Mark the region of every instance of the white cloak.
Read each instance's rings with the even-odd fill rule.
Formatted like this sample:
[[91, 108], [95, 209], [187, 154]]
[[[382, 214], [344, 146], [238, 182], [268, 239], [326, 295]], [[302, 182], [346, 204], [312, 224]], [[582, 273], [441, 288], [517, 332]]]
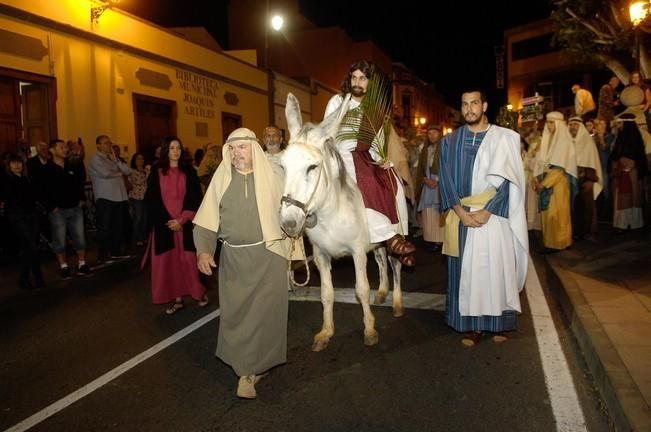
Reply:
[[524, 286], [528, 263], [528, 239], [525, 206], [526, 182], [520, 152], [520, 136], [511, 130], [492, 125], [488, 131], [477, 153], [473, 168], [472, 195], [478, 194], [491, 187], [497, 188], [506, 180], [510, 181], [509, 194], [508, 219], [493, 214], [486, 224], [478, 228], [469, 228], [463, 253], [459, 295], [459, 308], [462, 316], [501, 316], [505, 310], [521, 311], [519, 295]]

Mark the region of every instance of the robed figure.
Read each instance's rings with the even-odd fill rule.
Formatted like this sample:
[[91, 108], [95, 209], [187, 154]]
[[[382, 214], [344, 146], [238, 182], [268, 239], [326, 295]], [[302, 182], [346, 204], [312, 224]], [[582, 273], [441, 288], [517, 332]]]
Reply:
[[457, 331], [467, 333], [461, 342], [467, 346], [473, 346], [485, 331], [495, 333], [493, 339], [497, 342], [507, 339], [503, 332], [515, 330], [517, 315], [521, 310], [519, 294], [523, 288], [528, 266], [528, 236], [524, 203], [526, 187], [520, 149], [520, 136], [512, 130], [489, 124], [484, 115], [487, 105], [480, 91], [464, 92], [462, 99], [462, 112], [467, 123], [444, 138], [441, 144], [440, 170], [441, 208], [447, 210], [445, 239], [443, 250], [448, 262], [448, 289], [445, 322]]

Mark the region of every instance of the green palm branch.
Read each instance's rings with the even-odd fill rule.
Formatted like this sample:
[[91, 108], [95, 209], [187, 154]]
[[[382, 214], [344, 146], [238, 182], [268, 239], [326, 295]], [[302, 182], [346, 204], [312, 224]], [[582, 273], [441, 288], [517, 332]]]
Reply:
[[391, 82], [382, 73], [375, 73], [370, 80], [365, 94], [359, 106], [345, 114], [339, 128], [338, 140], [353, 140], [370, 143], [384, 162], [387, 158], [388, 127], [385, 134], [381, 131], [391, 124], [392, 100]]

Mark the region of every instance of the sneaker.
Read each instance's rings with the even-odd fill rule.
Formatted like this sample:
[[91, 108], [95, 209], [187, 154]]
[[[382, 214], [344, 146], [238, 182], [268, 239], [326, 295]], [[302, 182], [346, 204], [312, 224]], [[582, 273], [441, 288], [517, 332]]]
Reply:
[[84, 276], [89, 276], [93, 274], [93, 272], [87, 264], [82, 264], [84, 265], [79, 266], [77, 273]]
[[69, 267], [64, 267], [60, 269], [60, 275], [62, 279], [70, 279], [71, 277], [71, 271]]

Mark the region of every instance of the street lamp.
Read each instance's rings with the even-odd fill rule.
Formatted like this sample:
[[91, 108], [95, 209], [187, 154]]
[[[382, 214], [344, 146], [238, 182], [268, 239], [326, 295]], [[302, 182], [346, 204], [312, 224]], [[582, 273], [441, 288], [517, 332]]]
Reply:
[[278, 32], [282, 29], [284, 22], [283, 17], [277, 14], [271, 16], [269, 6], [269, 0], [266, 0], [266, 7], [265, 15], [264, 34], [265, 42], [264, 49], [264, 67], [267, 74], [268, 82], [268, 106], [269, 124], [272, 125], [275, 123], [274, 112], [274, 95], [275, 91], [273, 83], [273, 79], [269, 63], [269, 26], [275, 31]]
[[[264, 67], [269, 70], [269, 27], [271, 27], [274, 31], [279, 32], [282, 28], [284, 24], [284, 18], [279, 15], [273, 15], [268, 23], [265, 21], [264, 33], [265, 37], [264, 58]], [[266, 17], [268, 18], [270, 16], [269, 12], [268, 3], [267, 1], [267, 10]]]
[[274, 15], [271, 19], [271, 26], [275, 31], [279, 31], [281, 30], [284, 23], [284, 20], [282, 16], [278, 15]]
[[639, 33], [639, 25], [649, 16], [651, 0], [638, 0], [630, 4], [629, 9], [629, 16], [634, 29], [636, 49], [636, 69], [640, 71], [640, 65], [641, 43]]
[[651, 1], [647, 0], [646, 1], [640, 0], [634, 2], [630, 4], [629, 9], [629, 13], [630, 19], [634, 27], [636, 27], [648, 16], [649, 12], [649, 6]]

